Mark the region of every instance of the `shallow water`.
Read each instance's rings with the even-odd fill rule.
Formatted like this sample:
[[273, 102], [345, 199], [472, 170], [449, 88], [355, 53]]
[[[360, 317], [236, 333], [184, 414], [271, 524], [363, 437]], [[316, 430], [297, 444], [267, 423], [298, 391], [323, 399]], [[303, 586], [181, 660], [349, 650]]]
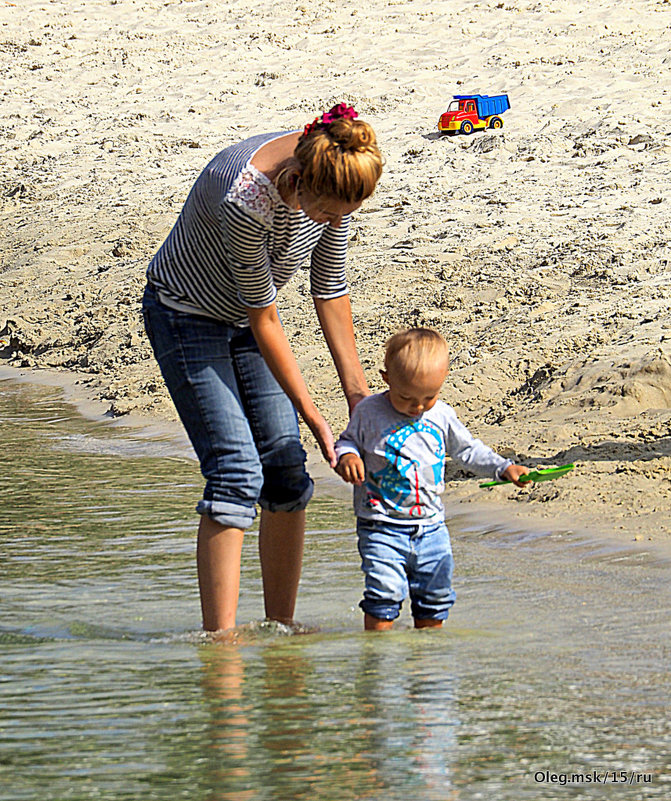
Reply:
[[443, 631], [412, 631], [406, 611], [397, 632], [365, 636], [358, 607], [361, 586], [349, 503], [325, 497], [323, 484], [309, 510], [309, 535], [297, 617], [318, 632], [294, 637], [283, 627], [258, 625], [262, 601], [254, 531], [246, 537], [239, 621], [245, 621], [236, 646], [207, 643], [201, 636], [194, 564], [194, 512], [201, 484], [197, 468], [168, 441], [78, 416], [56, 389], [0, 381], [0, 444], [4, 463], [0, 515], [0, 799], [146, 799], [334, 801], [339, 799], [446, 801], [450, 799], [663, 799], [671, 795], [670, 654], [671, 566], [659, 556], [565, 533], [481, 529], [464, 519], [451, 522], [456, 561], [457, 606]]

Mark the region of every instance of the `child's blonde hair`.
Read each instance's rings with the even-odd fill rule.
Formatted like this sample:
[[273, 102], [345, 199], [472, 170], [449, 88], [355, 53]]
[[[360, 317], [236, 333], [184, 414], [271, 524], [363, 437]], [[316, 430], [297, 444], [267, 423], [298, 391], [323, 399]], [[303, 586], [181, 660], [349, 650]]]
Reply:
[[385, 369], [395, 369], [406, 379], [410, 380], [416, 376], [425, 372], [443, 361], [447, 370], [449, 362], [449, 350], [448, 345], [444, 338], [435, 330], [424, 328], [413, 328], [399, 332], [391, 337], [386, 343], [385, 358]]

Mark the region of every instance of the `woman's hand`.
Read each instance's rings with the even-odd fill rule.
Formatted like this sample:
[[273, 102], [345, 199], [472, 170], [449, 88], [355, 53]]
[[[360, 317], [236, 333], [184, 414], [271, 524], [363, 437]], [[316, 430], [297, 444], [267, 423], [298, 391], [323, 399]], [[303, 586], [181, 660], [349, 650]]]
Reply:
[[318, 410], [314, 407], [313, 411], [302, 416], [313, 434], [319, 445], [323, 456], [331, 468], [335, 468], [337, 461], [334, 446], [334, 437], [330, 427]]
[[365, 392], [359, 392], [353, 393], [347, 396], [348, 407], [350, 418], [356, 405], [371, 393], [367, 391]]

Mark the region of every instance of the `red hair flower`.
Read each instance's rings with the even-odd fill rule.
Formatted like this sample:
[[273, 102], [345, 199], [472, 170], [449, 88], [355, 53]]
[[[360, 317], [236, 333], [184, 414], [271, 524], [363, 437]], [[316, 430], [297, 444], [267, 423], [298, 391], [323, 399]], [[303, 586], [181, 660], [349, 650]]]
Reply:
[[313, 122], [305, 126], [302, 136], [308, 136], [312, 131], [320, 129], [322, 130], [326, 129], [328, 125], [338, 119], [354, 119], [358, 117], [358, 113], [354, 109], [354, 108], [343, 103], [339, 103], [331, 108], [328, 112], [323, 113], [320, 118], [315, 118]]
[[321, 127], [319, 123], [319, 117], [316, 117], [311, 124], [307, 124], [304, 128], [302, 135], [305, 137], [318, 127]]
[[343, 103], [339, 103], [331, 108], [329, 112], [325, 113], [322, 117], [323, 122], [327, 124], [337, 119], [343, 118], [344, 119], [354, 119], [358, 117], [358, 115], [354, 108]]

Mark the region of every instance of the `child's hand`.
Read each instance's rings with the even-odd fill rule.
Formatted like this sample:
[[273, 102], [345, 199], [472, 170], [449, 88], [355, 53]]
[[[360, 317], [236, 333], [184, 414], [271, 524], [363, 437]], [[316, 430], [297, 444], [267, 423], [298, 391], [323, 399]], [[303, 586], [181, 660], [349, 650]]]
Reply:
[[360, 486], [363, 482], [365, 477], [365, 470], [363, 461], [359, 456], [353, 453], [347, 453], [341, 456], [335, 469], [342, 479], [348, 483]]
[[524, 475], [528, 474], [531, 471], [526, 467], [521, 465], [511, 464], [502, 474], [502, 478], [512, 482], [519, 487], [524, 487], [529, 484], [534, 483], [529, 481], [525, 482], [521, 482], [519, 478]]

